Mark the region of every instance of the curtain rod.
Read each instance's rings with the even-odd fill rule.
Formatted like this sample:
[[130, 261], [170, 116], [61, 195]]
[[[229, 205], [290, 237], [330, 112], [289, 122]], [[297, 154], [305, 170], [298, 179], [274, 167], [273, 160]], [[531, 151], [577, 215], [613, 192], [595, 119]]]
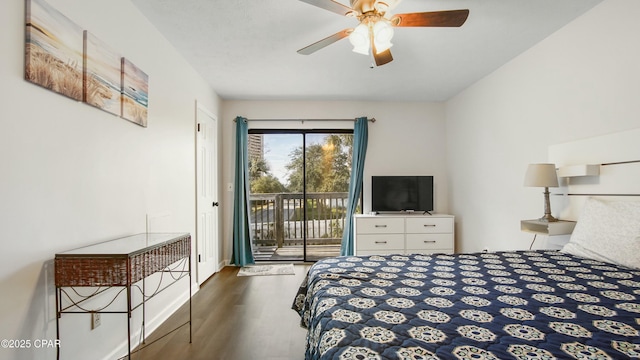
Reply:
[[[298, 121], [303, 123], [306, 121], [356, 121], [356, 119], [246, 119], [246, 121], [260, 122], [263, 121], [275, 121], [280, 122], [287, 121], [294, 121], [298, 122]], [[370, 118], [367, 120], [373, 123], [377, 122], [375, 118]], [[233, 122], [236, 122], [236, 119], [234, 118]]]

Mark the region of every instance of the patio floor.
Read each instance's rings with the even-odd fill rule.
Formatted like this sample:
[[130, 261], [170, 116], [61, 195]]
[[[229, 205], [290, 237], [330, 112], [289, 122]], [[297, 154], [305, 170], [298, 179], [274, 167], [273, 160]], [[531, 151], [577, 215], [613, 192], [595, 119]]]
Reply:
[[[294, 246], [286, 246], [279, 248], [275, 246], [262, 246], [254, 250], [254, 257], [256, 261], [304, 261], [304, 249], [302, 245], [296, 245]], [[323, 258], [329, 257], [338, 256], [340, 252], [340, 244], [333, 244], [331, 245], [307, 245], [306, 250], [306, 261], [316, 261]]]

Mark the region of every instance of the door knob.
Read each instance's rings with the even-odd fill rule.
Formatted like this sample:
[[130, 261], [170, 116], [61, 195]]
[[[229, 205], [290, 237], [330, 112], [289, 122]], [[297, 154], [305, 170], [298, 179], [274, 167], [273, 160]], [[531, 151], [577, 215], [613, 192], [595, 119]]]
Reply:
[[219, 203], [217, 202], [213, 202], [212, 206], [217, 207], [215, 206], [219, 206]]

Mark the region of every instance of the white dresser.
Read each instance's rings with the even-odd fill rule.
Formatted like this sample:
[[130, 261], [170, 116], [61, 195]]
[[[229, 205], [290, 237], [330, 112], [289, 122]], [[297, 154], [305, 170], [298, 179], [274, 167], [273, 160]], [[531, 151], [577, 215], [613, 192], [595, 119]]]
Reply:
[[423, 253], [421, 254], [443, 253], [452, 254], [454, 250], [454, 216], [445, 214], [423, 215], [371, 215], [359, 214], [354, 216], [354, 245], [355, 255], [398, 254]]

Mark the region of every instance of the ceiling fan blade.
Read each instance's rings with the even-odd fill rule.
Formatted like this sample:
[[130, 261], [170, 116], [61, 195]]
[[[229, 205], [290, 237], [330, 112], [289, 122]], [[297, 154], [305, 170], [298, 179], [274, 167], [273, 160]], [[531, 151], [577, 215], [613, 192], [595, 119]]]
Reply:
[[352, 29], [345, 29], [341, 31], [321, 40], [303, 48], [297, 51], [299, 54], [308, 55], [313, 53], [346, 37], [354, 30]]
[[355, 10], [342, 4], [332, 0], [299, 0], [301, 1], [332, 12], [342, 15], [346, 16], [347, 14], [351, 14], [355, 13], [355, 15], [359, 15]]
[[393, 58], [389, 49], [388, 49], [378, 54], [374, 52], [374, 57], [376, 65], [377, 66], [381, 66], [393, 61]]
[[391, 18], [392, 25], [398, 27], [459, 27], [465, 23], [469, 14], [468, 8], [463, 10], [455, 10], [417, 13], [397, 14]]

